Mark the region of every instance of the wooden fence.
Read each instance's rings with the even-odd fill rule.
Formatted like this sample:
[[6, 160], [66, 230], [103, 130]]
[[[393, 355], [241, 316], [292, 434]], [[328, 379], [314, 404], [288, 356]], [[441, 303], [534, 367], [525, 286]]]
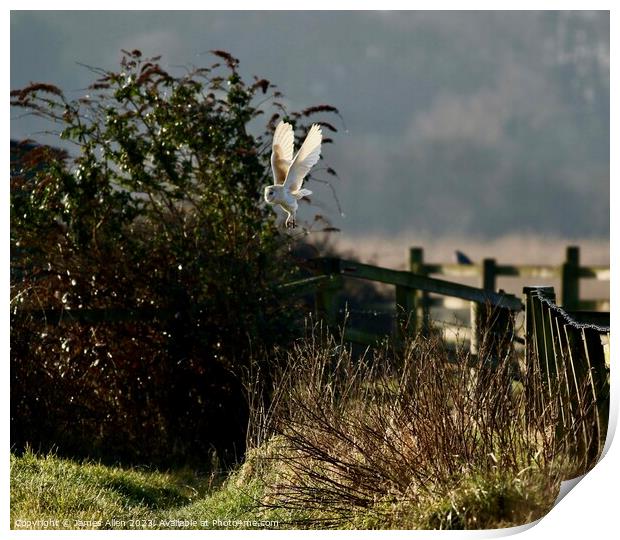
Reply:
[[526, 345], [525, 362], [528, 370], [525, 387], [528, 394], [528, 402], [533, 406], [529, 413], [539, 417], [546, 414], [552, 415], [556, 429], [556, 444], [565, 446], [571, 456], [578, 460], [577, 465], [582, 473], [595, 464], [603, 449], [609, 416], [609, 313], [592, 314], [565, 310], [555, 305], [555, 294], [552, 287], [524, 287], [524, 295], [526, 326]]
[[[409, 268], [411, 272], [425, 276], [438, 275], [453, 277], [478, 278], [481, 288], [488, 290], [496, 290], [498, 277], [519, 277], [528, 279], [547, 280], [561, 280], [561, 296], [560, 303], [565, 309], [572, 310], [609, 311], [609, 300], [584, 299], [580, 298], [580, 280], [586, 278], [607, 281], [611, 278], [609, 266], [580, 266], [580, 250], [578, 246], [567, 246], [566, 251], [565, 262], [560, 265], [510, 265], [500, 264], [493, 258], [486, 258], [479, 264], [443, 264], [425, 263], [424, 258], [424, 250], [420, 247], [411, 247], [409, 255]], [[428, 317], [428, 311], [431, 306], [444, 305], [443, 299], [429, 299], [427, 295], [420, 294], [417, 305], [420, 314], [418, 318]]]
[[[411, 272], [421, 275], [477, 279], [482, 289], [496, 291], [498, 278], [509, 277], [541, 281], [546, 284], [552, 281], [560, 281], [561, 293], [561, 305], [566, 309], [596, 312], [601, 311], [609, 311], [609, 299], [583, 299], [580, 295], [580, 284], [582, 279], [592, 279], [602, 281], [610, 281], [610, 267], [601, 265], [584, 266], [580, 265], [580, 250], [578, 246], [567, 246], [566, 251], [565, 262], [560, 265], [515, 265], [499, 264], [495, 258], [486, 258], [480, 264], [444, 263], [427, 263], [424, 259], [424, 250], [420, 247], [410, 247], [408, 266]], [[470, 334], [475, 342], [476, 336], [474, 330], [480, 318], [477, 304], [460, 301], [443, 297], [431, 297], [426, 291], [418, 291], [413, 302], [413, 307], [416, 311], [414, 322], [420, 321], [424, 328], [428, 327], [431, 317], [430, 313], [432, 308], [442, 307], [450, 309], [454, 313], [470, 310], [471, 330]], [[447, 331], [444, 337], [449, 340], [463, 331], [459, 326], [445, 322], [444, 327]], [[477, 348], [474, 341], [472, 349]]]
[[[418, 273], [392, 270], [345, 260], [330, 258], [315, 259], [314, 266], [318, 275], [288, 286], [316, 291], [316, 309], [332, 328], [342, 324], [338, 307], [338, 298], [344, 278], [365, 279], [394, 286], [397, 321], [394, 338], [396, 343], [403, 338], [402, 332], [427, 331], [428, 293], [458, 298], [471, 303], [472, 319], [470, 357], [476, 362], [505, 354], [515, 341], [514, 314], [525, 310], [525, 364], [524, 386], [528, 399], [530, 420], [548, 418], [549, 424], [557, 426], [554, 441], [575, 460], [576, 474], [582, 474], [595, 464], [602, 451], [607, 429], [609, 409], [609, 313], [561, 308], [557, 305], [553, 286], [524, 287], [523, 303], [513, 295], [491, 290], [492, 282], [490, 275], [520, 275], [524, 276], [561, 275], [564, 283], [563, 302], [576, 307], [593, 307], [591, 302], [578, 300], [578, 278], [608, 276], [608, 269], [578, 267], [578, 250], [569, 247], [569, 261], [559, 269], [539, 266], [513, 267], [496, 265], [486, 262], [481, 265], [486, 287], [478, 288], [429, 277]], [[374, 343], [382, 337], [345, 326], [344, 339], [362, 343]], [[431, 271], [455, 271], [458, 265], [421, 265], [419, 259], [412, 264], [412, 269]], [[478, 351], [485, 350], [485, 359], [478, 358]], [[415, 248], [410, 251], [417, 256], [420, 252]]]
[[[396, 310], [398, 323], [394, 337], [396, 344], [403, 338], [402, 332], [425, 331], [424, 326], [417, 325], [419, 302], [429, 293], [459, 298], [472, 304], [472, 333], [470, 357], [477, 365], [485, 365], [496, 357], [504, 357], [514, 342], [514, 314], [525, 310], [525, 372], [523, 380], [531, 423], [546, 417], [548, 425], [556, 426], [554, 443], [574, 460], [575, 476], [584, 473], [596, 463], [604, 446], [609, 416], [609, 313], [565, 309], [557, 306], [553, 286], [524, 287], [523, 303], [513, 295], [446, 281], [406, 271], [397, 271], [335, 258], [323, 258], [314, 260], [317, 276], [288, 286], [316, 291], [316, 309], [333, 328], [339, 326], [338, 294], [342, 287], [344, 278], [366, 279], [395, 286]], [[565, 262], [561, 271], [565, 283], [574, 283], [576, 277], [591, 277], [595, 273], [600, 275], [604, 272], [598, 269], [573, 267]], [[380, 337], [345, 326], [344, 339], [362, 343], [375, 343]], [[545, 267], [505, 267], [499, 271], [531, 275]], [[574, 287], [563, 295], [570, 305], [591, 307], [590, 303], [577, 300]], [[478, 358], [478, 351], [485, 351], [485, 358]], [[481, 268], [490, 268], [491, 264], [483, 264]]]
[[[587, 311], [593, 318], [596, 310], [609, 309], [609, 300], [580, 299], [580, 280], [586, 278], [602, 280], [609, 280], [609, 267], [599, 266], [580, 266], [579, 246], [569, 246], [566, 250], [566, 261], [561, 265], [510, 265], [498, 264], [495, 259], [484, 259], [481, 264], [433, 264], [424, 262], [424, 250], [419, 247], [412, 247], [409, 252], [409, 271], [398, 271], [335, 258], [320, 258], [313, 261], [314, 269], [318, 275], [289, 285], [292, 289], [301, 287], [306, 291], [316, 291], [316, 307], [329, 324], [335, 327], [338, 314], [338, 296], [343, 287], [343, 278], [353, 278], [364, 279], [394, 286], [396, 323], [393, 328], [395, 339], [406, 321], [407, 331], [415, 335], [419, 330], [427, 334], [431, 328], [431, 308], [451, 306], [454, 312], [463, 308], [469, 309], [469, 329], [455, 330], [455, 325], [448, 323], [443, 324], [448, 339], [454, 338], [457, 333], [462, 337], [469, 337], [471, 353], [475, 355], [480, 346], [482, 321], [487, 321], [500, 315], [505, 322], [505, 313], [502, 309], [514, 312], [522, 311], [519, 299], [501, 290], [496, 292], [497, 278], [503, 276], [542, 280], [561, 279], [563, 309]], [[375, 343], [381, 336], [351, 327], [346, 329], [347, 339], [366, 344]], [[436, 278], [430, 275], [479, 278], [481, 287], [477, 288]], [[516, 339], [523, 344], [524, 336]]]
[[[313, 266], [318, 276], [289, 284], [290, 290], [296, 289], [300, 291], [314, 290], [316, 295], [316, 309], [331, 327], [337, 327], [341, 322], [338, 316], [338, 298], [345, 278], [363, 279], [395, 286], [395, 303], [396, 323], [393, 329], [393, 337], [397, 342], [402, 340], [404, 332], [415, 334], [420, 330], [424, 332], [429, 331], [429, 319], [424, 313], [423, 320], [419, 318], [419, 302], [420, 294], [432, 293], [461, 299], [470, 303], [472, 307], [470, 350], [473, 355], [477, 354], [479, 346], [483, 339], [492, 337], [492, 334], [504, 334], [510, 329], [511, 313], [522, 311], [523, 306], [520, 299], [513, 295], [451, 282], [406, 271], [393, 270], [336, 258], [318, 258], [313, 260]], [[345, 339], [364, 344], [372, 344], [382, 339], [384, 336], [345, 327]], [[480, 324], [484, 321], [493, 321], [490, 327]], [[481, 335], [484, 326], [485, 336]]]

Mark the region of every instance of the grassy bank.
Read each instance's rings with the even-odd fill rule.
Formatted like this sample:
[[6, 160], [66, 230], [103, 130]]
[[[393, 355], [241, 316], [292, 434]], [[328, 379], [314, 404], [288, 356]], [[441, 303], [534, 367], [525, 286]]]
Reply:
[[[214, 520], [255, 518], [257, 514], [249, 512], [253, 505], [252, 486], [236, 489], [233, 483], [225, 483], [215, 475], [199, 475], [189, 470], [166, 472], [136, 468], [113, 467], [91, 462], [79, 462], [61, 458], [50, 454], [41, 456], [29, 451], [20, 456], [11, 455], [11, 528], [50, 529], [67, 528], [71, 529], [194, 528], [212, 528]], [[187, 520], [199, 522], [193, 525], [182, 522]]]
[[[11, 529], [238, 529], [321, 528], [333, 525], [331, 512], [315, 509], [304, 512], [268, 506], [275, 501], [268, 494], [278, 480], [276, 469], [264, 470], [264, 455], [251, 459], [221, 483], [208, 476], [199, 476], [188, 470], [167, 472], [114, 467], [88, 462], [78, 462], [50, 455], [40, 456], [28, 452], [20, 456], [11, 455]], [[542, 475], [525, 475], [521, 478], [509, 478], [505, 475], [497, 474], [484, 477], [465, 477], [453, 486], [449, 496], [425, 494], [417, 498], [397, 501], [378, 501], [374, 507], [354, 512], [349, 520], [337, 523], [339, 528], [417, 529], [506, 527], [534, 520], [546, 513], [554, 498], [546, 490], [548, 482]]]

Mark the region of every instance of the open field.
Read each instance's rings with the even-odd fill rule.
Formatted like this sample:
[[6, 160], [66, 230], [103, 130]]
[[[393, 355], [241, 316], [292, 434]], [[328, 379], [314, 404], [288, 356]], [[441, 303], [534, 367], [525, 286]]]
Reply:
[[468, 254], [472, 260], [478, 261], [486, 257], [493, 257], [502, 262], [516, 264], [560, 264], [563, 260], [566, 245], [578, 245], [581, 249], [582, 260], [587, 263], [600, 265], [609, 264], [609, 241], [584, 238], [561, 238], [532, 235], [515, 235], [499, 237], [487, 240], [473, 237], [455, 235], [450, 237], [423, 235], [413, 232], [387, 236], [376, 235], [358, 236], [329, 233], [329, 239], [336, 247], [345, 251], [355, 252], [366, 262], [373, 262], [391, 267], [404, 269], [408, 247], [419, 246], [425, 248], [425, 257], [431, 262], [452, 262], [456, 248]]

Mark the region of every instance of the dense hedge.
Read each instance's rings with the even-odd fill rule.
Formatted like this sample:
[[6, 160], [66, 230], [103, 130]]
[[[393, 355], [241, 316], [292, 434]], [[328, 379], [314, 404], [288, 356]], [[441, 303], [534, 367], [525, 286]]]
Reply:
[[[273, 346], [286, 343], [297, 333], [299, 312], [291, 302], [277, 294], [277, 286], [298, 272], [286, 239], [275, 231], [268, 209], [260, 204], [262, 187], [270, 181], [269, 158], [271, 134], [280, 115], [293, 123], [299, 136], [305, 132], [304, 120], [312, 114], [336, 112], [331, 106], [320, 106], [289, 114], [277, 102], [279, 93], [269, 81], [257, 78], [246, 84], [238, 71], [238, 60], [224, 51], [212, 51], [222, 62], [175, 77], [164, 70], [156, 58], [143, 59], [140, 51], [125, 52], [118, 72], [91, 68], [97, 77], [84, 97], [71, 101], [54, 85], [37, 83], [11, 93], [12, 105], [47, 118], [60, 127], [59, 138], [75, 143], [75, 151], [58, 151], [26, 141], [12, 148], [11, 195], [11, 435], [13, 448], [53, 446], [65, 453], [94, 455], [104, 459], [169, 463], [187, 460], [191, 456], [203, 462], [213, 452], [227, 461], [243, 456], [248, 411], [243, 377], [261, 370]], [[260, 113], [271, 112], [263, 133], [254, 136]]]

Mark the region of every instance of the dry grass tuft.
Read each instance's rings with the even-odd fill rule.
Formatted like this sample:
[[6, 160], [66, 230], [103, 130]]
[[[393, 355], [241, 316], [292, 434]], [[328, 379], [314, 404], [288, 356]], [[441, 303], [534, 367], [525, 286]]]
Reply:
[[553, 414], [544, 414], [535, 419], [526, 414], [527, 398], [521, 382], [514, 381], [514, 358], [507, 357], [479, 378], [480, 370], [471, 367], [471, 359], [465, 350], [450, 351], [441, 339], [419, 337], [409, 342], [403, 352], [397, 353], [386, 346], [354, 358], [350, 348], [315, 326], [309, 337], [287, 352], [287, 368], [277, 379], [274, 405], [268, 416], [278, 440], [267, 459], [270, 468], [279, 472], [266, 488], [263, 506], [287, 510], [304, 516], [304, 526], [376, 528], [487, 528], [524, 524], [543, 516], [552, 506], [566, 469], [550, 424]]

